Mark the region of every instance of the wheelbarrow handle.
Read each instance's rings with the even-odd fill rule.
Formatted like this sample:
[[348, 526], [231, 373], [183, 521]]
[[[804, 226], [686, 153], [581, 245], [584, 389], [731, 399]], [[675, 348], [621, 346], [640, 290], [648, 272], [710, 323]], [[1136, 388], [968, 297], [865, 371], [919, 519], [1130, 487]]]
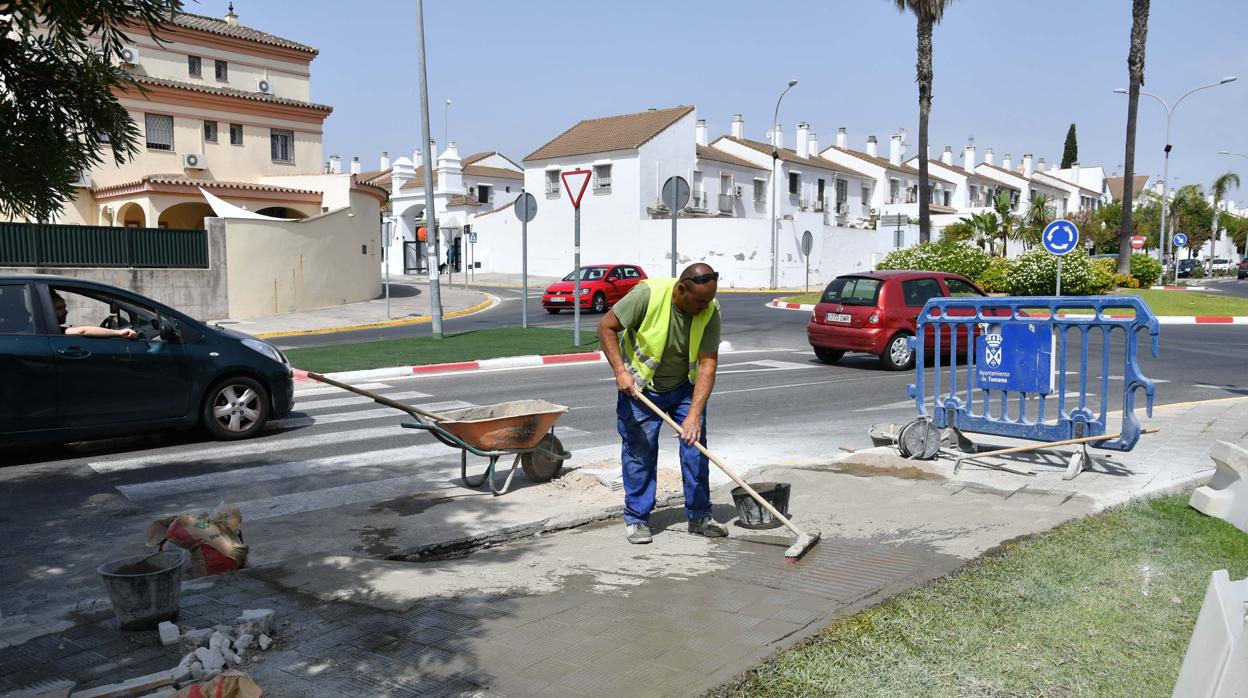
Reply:
[[437, 421], [451, 421], [448, 417], [424, 410], [418, 407], [406, 404], [386, 397], [327, 377], [322, 374], [309, 371], [307, 374], [309, 378], [367, 397], [380, 404], [394, 408], [411, 414], [418, 415]]

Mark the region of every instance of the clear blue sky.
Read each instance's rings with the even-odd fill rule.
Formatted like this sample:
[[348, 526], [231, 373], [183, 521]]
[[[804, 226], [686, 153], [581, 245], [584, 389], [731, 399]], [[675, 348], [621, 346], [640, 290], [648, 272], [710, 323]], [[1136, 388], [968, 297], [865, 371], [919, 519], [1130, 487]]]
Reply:
[[[696, 104], [713, 137], [727, 132], [732, 114], [743, 113], [749, 137], [761, 138], [779, 93], [790, 77], [800, 81], [784, 100], [780, 114], [789, 145], [797, 121], [810, 121], [823, 147], [832, 143], [837, 127], [848, 127], [852, 146], [862, 148], [867, 135], [876, 134], [886, 151], [888, 135], [904, 125], [912, 155], [917, 151], [917, 91], [914, 83], [915, 25], [888, 0], [732, 2], [727, 1], [427, 0], [426, 6], [432, 135], [443, 147], [443, 102], [452, 98], [448, 132], [463, 153], [496, 149], [518, 160], [580, 119], [682, 104]], [[934, 156], [950, 144], [957, 155], [972, 135], [980, 158], [988, 147], [1019, 162], [1026, 151], [1057, 164], [1068, 124], [1077, 123], [1080, 161], [1119, 170], [1123, 161], [1126, 98], [1110, 91], [1125, 84], [1131, 0], [959, 0], [935, 32], [935, 80], [930, 142]], [[365, 169], [375, 168], [379, 152], [409, 155], [420, 139], [415, 3], [411, 0], [234, 0], [243, 24], [318, 47], [321, 55], [312, 63], [313, 99], [336, 107], [326, 126], [324, 155], [361, 156]], [[1248, 187], [1248, 159], [1219, 156], [1218, 149], [1248, 153], [1248, 43], [1244, 36], [1248, 10], [1245, 0], [1153, 0], [1148, 35], [1145, 89], [1172, 102], [1186, 90], [1234, 74], [1240, 81], [1191, 95], [1175, 112], [1170, 177], [1179, 184], [1205, 183], [1229, 168], [1243, 174]], [[1165, 118], [1158, 102], [1141, 97], [1136, 173], [1160, 176]], [[221, 17], [227, 0], [202, 0], [186, 4], [189, 11]], [[1231, 195], [1248, 202], [1248, 188]]]

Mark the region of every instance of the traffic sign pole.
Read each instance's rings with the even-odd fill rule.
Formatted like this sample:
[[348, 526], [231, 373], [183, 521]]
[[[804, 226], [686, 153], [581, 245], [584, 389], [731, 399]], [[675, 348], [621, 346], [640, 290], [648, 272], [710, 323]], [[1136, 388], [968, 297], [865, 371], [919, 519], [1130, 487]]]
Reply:
[[681, 176], [671, 176], [664, 182], [661, 193], [663, 203], [671, 209], [672, 230], [671, 253], [671, 276], [676, 278], [678, 265], [677, 238], [677, 225], [678, 211], [688, 204], [690, 196], [689, 183]]
[[1062, 265], [1063, 257], [1058, 255], [1057, 262], [1056, 291], [1056, 295], [1060, 297], [1061, 293]]
[[671, 213], [671, 275], [674, 279], [677, 275], [677, 209], [672, 206]]
[[522, 223], [522, 286], [523, 290], [522, 301], [522, 328], [527, 328], [527, 306], [529, 298], [529, 292], [527, 268], [527, 224], [536, 216], [536, 199], [523, 189], [513, 204], [513, 211]]
[[[581, 328], [581, 277], [580, 212], [580, 204], [593, 172], [589, 170], [573, 170], [561, 174], [561, 178], [574, 207], [574, 260], [575, 264], [574, 277], [574, 346], [580, 346]], [[570, 178], [582, 177], [579, 187], [574, 191]]]
[[1172, 235], [1171, 238], [1172, 259], [1174, 271], [1173, 283], [1177, 285], [1178, 250], [1186, 246], [1188, 242], [1187, 234], [1179, 232]]

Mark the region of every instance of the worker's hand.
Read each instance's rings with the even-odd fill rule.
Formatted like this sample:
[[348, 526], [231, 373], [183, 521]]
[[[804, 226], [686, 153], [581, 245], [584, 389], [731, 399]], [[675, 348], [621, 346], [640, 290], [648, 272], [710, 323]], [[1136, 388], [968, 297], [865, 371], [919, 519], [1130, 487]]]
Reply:
[[680, 437], [684, 443], [691, 445], [700, 440], [701, 436], [701, 415], [697, 415], [690, 413], [684, 420], [681, 427]]
[[635, 385], [634, 377], [631, 372], [627, 370], [623, 370], [615, 375], [618, 390], [632, 396]]

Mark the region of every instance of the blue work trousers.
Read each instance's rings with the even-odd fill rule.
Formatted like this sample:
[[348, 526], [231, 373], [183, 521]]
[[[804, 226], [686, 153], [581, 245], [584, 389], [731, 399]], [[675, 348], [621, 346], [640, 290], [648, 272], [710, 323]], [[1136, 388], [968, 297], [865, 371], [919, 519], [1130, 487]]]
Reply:
[[[625, 520], [627, 524], [646, 523], [656, 501], [657, 469], [660, 436], [663, 431], [676, 435], [649, 407], [624, 392], [620, 392], [617, 401], [617, 429], [622, 439], [622, 463], [625, 494]], [[679, 446], [686, 514], [690, 521], [711, 516], [709, 477], [709, 459], [694, 446], [676, 438]], [[683, 423], [691, 406], [693, 386], [687, 381], [680, 386], [667, 392], [644, 391], [644, 395], [679, 424]], [[700, 443], [705, 447], [707, 436], [706, 415], [703, 411]]]

